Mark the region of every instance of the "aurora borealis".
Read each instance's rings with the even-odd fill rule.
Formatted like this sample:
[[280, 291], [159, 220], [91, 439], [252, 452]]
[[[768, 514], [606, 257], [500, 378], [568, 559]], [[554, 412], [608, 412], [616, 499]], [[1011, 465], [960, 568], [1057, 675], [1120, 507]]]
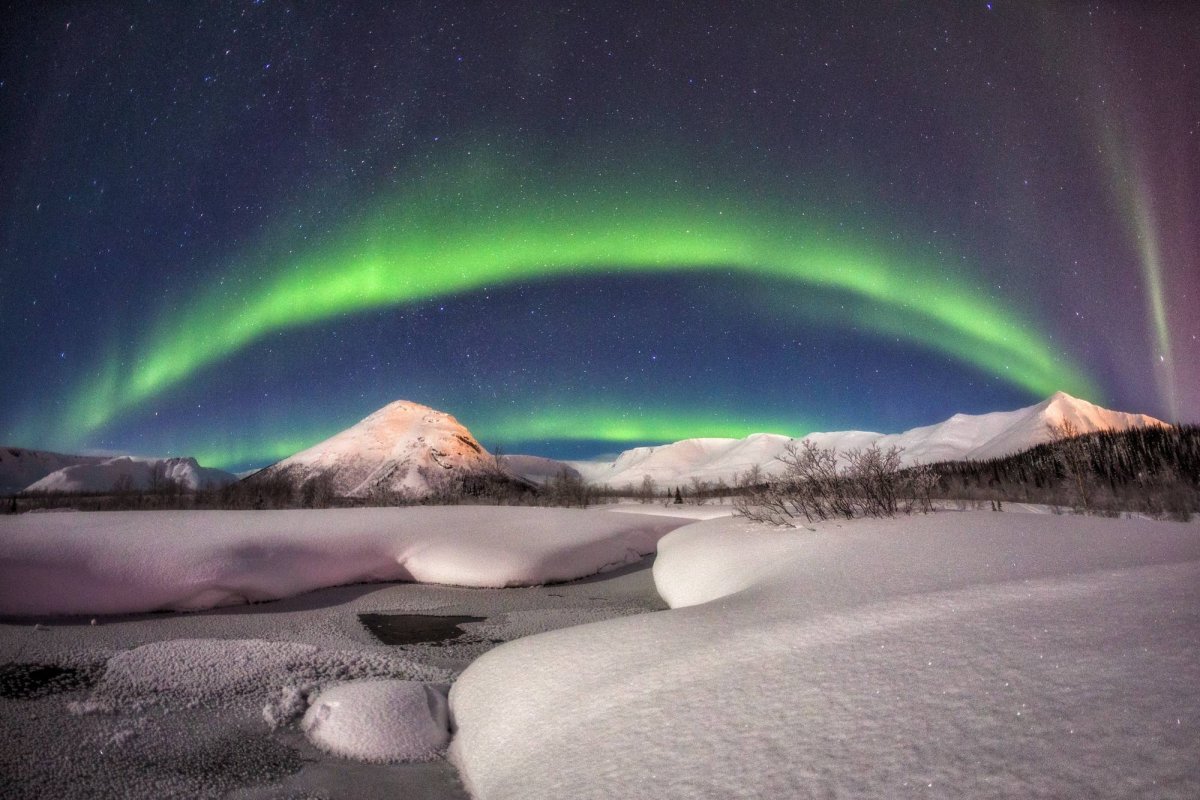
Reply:
[[575, 457], [686, 437], [854, 428], [891, 430], [1035, 402], [1060, 389], [1114, 407], [1181, 421], [1200, 421], [1200, 245], [1195, 220], [1200, 209], [1200, 15], [1192, 9], [954, 3], [895, 9], [874, 4], [756, 5], [408, 5], [388, 10], [264, 1], [177, 10], [139, 3], [9, 9], [0, 73], [0, 123], [4, 145], [0, 442], [44, 449], [195, 455], [209, 465], [243, 469], [291, 454], [400, 397], [453, 412], [489, 447]]

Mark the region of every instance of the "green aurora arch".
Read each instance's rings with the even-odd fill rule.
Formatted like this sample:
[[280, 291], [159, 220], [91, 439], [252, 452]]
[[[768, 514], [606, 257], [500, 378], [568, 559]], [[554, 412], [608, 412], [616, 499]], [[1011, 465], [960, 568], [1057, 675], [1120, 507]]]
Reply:
[[615, 184], [599, 180], [531, 187], [529, 179], [477, 168], [454, 180], [415, 184], [413, 190], [384, 201], [319, 244], [300, 246], [286, 235], [269, 237], [221, 280], [175, 302], [133, 347], [112, 353], [73, 395], [60, 431], [80, 441], [117, 418], [267, 335], [347, 315], [511, 284], [571, 276], [692, 271], [740, 272], [852, 296], [865, 311], [850, 319], [859, 329], [909, 341], [946, 354], [1040, 396], [1060, 389], [1099, 400], [1095, 384], [1062, 357], [1030, 322], [931, 260], [884, 252], [864, 237], [853, 243], [791, 208], [781, 211], [764, 202], [752, 207], [711, 190], [689, 190], [670, 180]]

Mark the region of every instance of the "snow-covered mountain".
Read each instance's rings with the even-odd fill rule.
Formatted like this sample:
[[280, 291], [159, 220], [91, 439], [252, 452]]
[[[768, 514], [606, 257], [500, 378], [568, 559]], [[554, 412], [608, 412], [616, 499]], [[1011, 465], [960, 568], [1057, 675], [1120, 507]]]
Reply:
[[[881, 448], [902, 447], [904, 463], [991, 458], [1016, 453], [1050, 440], [1050, 426], [1068, 420], [1080, 433], [1166, 425], [1161, 421], [1145, 415], [1111, 411], [1060, 392], [1041, 403], [1014, 411], [974, 415], [958, 414], [938, 424], [916, 428], [895, 435], [861, 431], [814, 433], [804, 437], [821, 447], [844, 450], [878, 444]], [[695, 478], [708, 481], [724, 480], [730, 482], [756, 464], [769, 474], [781, 468], [777, 458], [792, 439], [783, 435], [760, 433], [741, 439], [706, 438], [685, 440], [667, 445], [626, 450], [613, 462], [570, 462], [590, 481], [614, 487], [640, 485], [647, 474], [660, 485], [681, 485]]]
[[495, 470], [495, 460], [453, 416], [416, 403], [400, 400], [383, 407], [353, 426], [328, 439], [260, 471], [246, 480], [251, 482], [281, 477], [298, 486], [315, 477], [328, 477], [335, 493], [344, 496], [366, 496], [376, 491], [403, 492], [418, 496], [426, 494], [445, 476]]
[[532, 483], [540, 485], [557, 478], [565, 472], [568, 477], [575, 478], [582, 477], [576, 468], [566, 462], [545, 457], [528, 455], [500, 455], [499, 459], [503, 467], [507, 472]]
[[107, 459], [103, 456], [83, 456], [11, 447], [0, 448], [0, 494], [14, 494], [23, 490], [28, 486], [57, 471], [70, 466], [99, 463]]
[[237, 479], [231, 474], [218, 469], [202, 467], [194, 458], [145, 458], [124, 456], [112, 458], [99, 458], [62, 467], [48, 474], [25, 487], [25, 492], [106, 492], [118, 489], [147, 490], [162, 487], [168, 480], [188, 490], [215, 488], [232, 482]]

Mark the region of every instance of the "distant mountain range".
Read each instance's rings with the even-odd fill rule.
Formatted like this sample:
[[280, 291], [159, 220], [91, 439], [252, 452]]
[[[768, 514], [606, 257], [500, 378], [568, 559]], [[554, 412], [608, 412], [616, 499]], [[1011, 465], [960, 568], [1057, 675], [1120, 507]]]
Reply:
[[[1145, 415], [1111, 411], [1060, 392], [1041, 403], [1014, 411], [972, 415], [958, 414], [941, 423], [891, 435], [861, 431], [813, 433], [803, 437], [821, 447], [844, 450], [878, 444], [881, 448], [902, 447], [904, 464], [973, 459], [979, 460], [1013, 454], [1051, 440], [1050, 426], [1068, 420], [1080, 433], [1167, 425], [1161, 421]], [[781, 467], [778, 458], [792, 437], [760, 432], [741, 439], [709, 438], [689, 439], [661, 446], [636, 448], [625, 451], [611, 462], [578, 461], [570, 462], [590, 482], [617, 488], [631, 483], [639, 486], [647, 474], [660, 485], [684, 485], [693, 478], [713, 482], [719, 479], [731, 482], [756, 463], [767, 474], [777, 473]]]
[[146, 490], [160, 486], [168, 479], [190, 490], [218, 487], [236, 480], [235, 476], [218, 469], [202, 467], [192, 458], [147, 458], [124, 456], [82, 456], [16, 448], [0, 448], [0, 494], [10, 494], [22, 491], [76, 493], [112, 491], [119, 488]]
[[[640, 486], [646, 475], [661, 486], [685, 485], [693, 479], [731, 482], [755, 464], [769, 475], [780, 471], [779, 458], [792, 437], [762, 432], [742, 439], [710, 438], [688, 439], [666, 445], [629, 449], [611, 461], [563, 461], [527, 455], [492, 457], [454, 416], [403, 399], [387, 405], [346, 430], [248, 477], [252, 481], [281, 478], [298, 486], [319, 475], [329, 481], [334, 494], [357, 498], [381, 491], [425, 495], [450, 476], [501, 470], [530, 483], [543, 483], [564, 471], [608, 487]], [[901, 447], [905, 463], [987, 459], [1017, 453], [1050, 440], [1050, 426], [1068, 421], [1081, 433], [1166, 425], [1153, 417], [1108, 410], [1060, 392], [1041, 403], [1014, 411], [974, 415], [958, 414], [943, 422], [892, 435], [861, 431], [815, 433], [802, 437], [824, 448]], [[10, 448], [0, 450], [0, 492], [32, 491], [107, 492], [120, 484], [144, 490], [167, 477], [191, 489], [214, 487], [237, 479], [231, 474], [198, 465], [194, 459], [152, 459], [79, 456]]]

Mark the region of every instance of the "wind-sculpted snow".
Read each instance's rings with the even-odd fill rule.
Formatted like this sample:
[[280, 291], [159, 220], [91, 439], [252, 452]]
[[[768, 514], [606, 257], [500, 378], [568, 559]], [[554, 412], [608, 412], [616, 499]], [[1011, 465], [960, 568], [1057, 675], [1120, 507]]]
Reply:
[[0, 518], [0, 613], [21, 615], [126, 613], [164, 609], [189, 610], [285, 597], [317, 588], [351, 583], [397, 580], [475, 587], [526, 586], [573, 579], [633, 561], [653, 551], [659, 538], [686, 521], [672, 518], [561, 509], [499, 507], [434, 507], [280, 511], [182, 511], [34, 514]]
[[610, 798], [973, 797], [1193, 798], [1200, 795], [1200, 769], [1195, 758], [1200, 726], [1200, 528], [1192, 525], [1089, 518], [944, 512], [926, 517], [819, 525], [816, 532], [767, 530], [733, 518], [696, 523], [663, 538], [654, 570], [656, 585], [674, 610], [554, 631], [498, 647], [471, 665], [451, 690], [451, 708], [457, 731], [450, 753], [475, 798]]

